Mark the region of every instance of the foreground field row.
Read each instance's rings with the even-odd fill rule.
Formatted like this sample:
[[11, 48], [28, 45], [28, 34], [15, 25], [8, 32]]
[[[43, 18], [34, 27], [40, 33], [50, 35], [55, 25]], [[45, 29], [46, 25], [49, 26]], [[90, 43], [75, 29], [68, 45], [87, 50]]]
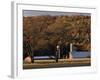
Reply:
[[34, 63], [27, 64], [29, 63], [26, 64], [23, 64], [23, 69], [30, 69], [43, 68], [51, 68], [64, 67], [71, 67], [84, 66], [90, 66], [91, 64], [91, 59], [89, 58], [85, 58], [81, 59], [59, 59], [57, 64], [55, 61], [56, 60], [35, 60]]

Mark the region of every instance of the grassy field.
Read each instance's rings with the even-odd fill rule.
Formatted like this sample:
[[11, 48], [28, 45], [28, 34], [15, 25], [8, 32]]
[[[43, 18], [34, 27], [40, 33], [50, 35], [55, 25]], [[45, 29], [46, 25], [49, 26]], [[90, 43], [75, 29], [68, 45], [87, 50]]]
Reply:
[[66, 67], [73, 67], [86, 66], [91, 66], [91, 59], [89, 58], [80, 58], [76, 59], [59, 59], [57, 64], [55, 60], [35, 60], [34, 63], [30, 63], [29, 65], [29, 63], [25, 64], [24, 62], [23, 67], [23, 69], [33, 69], [46, 68], [53, 68]]

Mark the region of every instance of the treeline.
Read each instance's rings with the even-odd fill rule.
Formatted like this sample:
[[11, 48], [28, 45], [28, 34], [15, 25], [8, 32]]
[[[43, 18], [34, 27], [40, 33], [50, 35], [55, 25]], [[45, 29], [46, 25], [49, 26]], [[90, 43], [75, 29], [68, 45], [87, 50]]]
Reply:
[[[76, 16], [51, 16], [47, 15], [45, 16], [35, 16], [27, 17], [23, 17], [23, 44], [25, 44], [26, 41], [30, 41], [28, 42], [33, 46], [32, 49], [33, 50], [39, 50], [43, 49], [48, 48], [48, 45], [52, 45], [55, 46], [60, 39], [63, 43], [65, 42], [69, 42], [72, 43], [76, 46], [78, 50], [83, 50], [83, 51], [85, 50], [90, 51], [90, 47], [91, 39], [90, 41], [91, 34], [90, 36], [91, 32], [91, 17], [89, 16], [78, 15]], [[26, 45], [22, 45], [24, 46]]]

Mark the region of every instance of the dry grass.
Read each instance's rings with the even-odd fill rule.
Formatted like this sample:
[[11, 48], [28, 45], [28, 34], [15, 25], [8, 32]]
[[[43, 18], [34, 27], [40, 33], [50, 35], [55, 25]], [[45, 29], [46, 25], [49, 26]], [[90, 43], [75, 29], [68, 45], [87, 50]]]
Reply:
[[89, 58], [85, 58], [83, 59], [71, 59], [73, 60], [67, 59], [59, 59], [58, 63], [55, 62], [55, 60], [35, 60], [35, 62], [33, 63], [27, 64], [23, 64], [23, 68], [25, 69], [29, 69], [42, 68], [49, 68], [62, 67], [70, 67], [83, 66], [90, 66], [91, 64], [91, 59]]

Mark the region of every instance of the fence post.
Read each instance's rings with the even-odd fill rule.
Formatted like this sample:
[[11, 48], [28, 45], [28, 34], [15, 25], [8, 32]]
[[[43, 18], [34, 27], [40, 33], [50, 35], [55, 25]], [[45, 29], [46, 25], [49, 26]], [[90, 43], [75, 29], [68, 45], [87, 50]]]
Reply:
[[72, 50], [73, 46], [71, 42], [70, 44], [70, 48], [69, 57], [70, 61], [72, 58]]

